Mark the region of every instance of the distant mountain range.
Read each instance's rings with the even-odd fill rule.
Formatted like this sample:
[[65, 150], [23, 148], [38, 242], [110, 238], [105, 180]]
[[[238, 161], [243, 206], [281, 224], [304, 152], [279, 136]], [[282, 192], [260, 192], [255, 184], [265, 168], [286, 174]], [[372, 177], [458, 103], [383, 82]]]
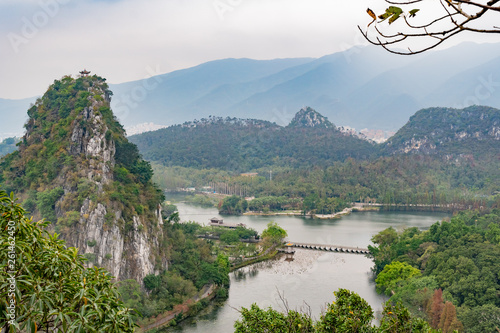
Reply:
[[146, 159], [168, 166], [177, 166], [201, 168], [217, 168], [235, 171], [242, 171], [277, 165], [300, 167], [327, 166], [336, 161], [343, 161], [349, 158], [360, 159], [374, 158], [382, 156], [414, 154], [442, 156], [446, 159], [467, 158], [500, 161], [500, 110], [482, 106], [472, 106], [464, 109], [440, 108], [430, 108], [421, 110], [411, 117], [409, 122], [384, 144], [377, 144], [343, 132], [333, 125], [326, 117], [309, 107], [301, 109], [287, 126], [283, 127], [264, 120], [212, 117], [137, 135], [131, 136], [130, 141], [136, 144]]
[[125, 126], [147, 122], [168, 125], [214, 116], [264, 119], [284, 126], [289, 123], [299, 108], [309, 106], [319, 111], [337, 126], [348, 126], [360, 130], [364, 128], [390, 130], [394, 131], [402, 127], [415, 112], [422, 108], [438, 106], [462, 108], [473, 104], [484, 105], [500, 108], [500, 94], [494, 92], [500, 90], [500, 79], [493, 76], [500, 63], [500, 44], [481, 44], [465, 43], [445, 50], [426, 53], [416, 57], [403, 57], [390, 54], [379, 48], [360, 47], [315, 59], [280, 59], [269, 61], [261, 61], [246, 59], [228, 59], [216, 61], [144, 80], [109, 86], [115, 93], [112, 105]]
[[[500, 72], [500, 43], [492, 44], [464, 43], [451, 48], [409, 57], [396, 56], [374, 46], [358, 47], [316, 59], [310, 58], [263, 60], [241, 59], [224, 59], [138, 81], [109, 85], [114, 94], [112, 102], [113, 109], [124, 126], [129, 127], [144, 123], [170, 125], [211, 116], [264, 119], [282, 125], [288, 125], [297, 110], [306, 105], [318, 110], [337, 126], [348, 126], [360, 130], [365, 128], [395, 131], [405, 124], [411, 115], [421, 108], [437, 106], [462, 108], [474, 104], [500, 108], [500, 77], [495, 76]], [[8, 121], [0, 123], [0, 138], [7, 132], [21, 133], [30, 99], [21, 101], [0, 100], [0, 116]]]

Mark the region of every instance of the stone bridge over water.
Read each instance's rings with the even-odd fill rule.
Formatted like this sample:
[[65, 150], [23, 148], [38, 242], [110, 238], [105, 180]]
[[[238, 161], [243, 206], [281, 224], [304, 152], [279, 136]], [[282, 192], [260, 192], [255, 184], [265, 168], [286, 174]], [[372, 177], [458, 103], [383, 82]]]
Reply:
[[287, 248], [299, 248], [315, 250], [321, 251], [338, 252], [344, 253], [363, 254], [370, 254], [369, 250], [366, 248], [353, 247], [349, 246], [336, 245], [314, 244], [309, 243], [289, 242], [285, 242], [285, 249], [283, 249], [283, 252], [287, 252]]

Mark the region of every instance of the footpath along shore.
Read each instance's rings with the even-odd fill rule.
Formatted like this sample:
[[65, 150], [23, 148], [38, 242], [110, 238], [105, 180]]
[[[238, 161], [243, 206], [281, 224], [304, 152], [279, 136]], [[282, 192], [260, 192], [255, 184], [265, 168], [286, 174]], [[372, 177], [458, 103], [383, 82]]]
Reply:
[[[160, 314], [157, 316], [149, 319], [139, 327], [136, 331], [142, 333], [168, 325], [171, 321], [180, 316], [184, 319], [190, 316], [189, 312], [193, 305], [205, 299], [211, 299], [215, 297], [216, 286], [212, 284], [210, 285], [205, 285], [199, 293], [181, 304], [175, 306], [173, 310]], [[246, 258], [241, 262], [231, 267], [231, 271], [262, 261], [270, 259], [277, 255], [278, 253], [275, 246], [271, 246], [258, 256]]]
[[212, 299], [215, 295], [215, 284], [205, 285], [199, 293], [181, 304], [176, 305], [173, 310], [160, 314], [157, 316], [149, 319], [146, 323], [141, 325], [136, 331], [141, 333], [146, 332], [150, 330], [164, 326], [168, 324], [174, 319], [179, 316], [185, 315], [189, 312], [193, 305], [200, 301], [204, 299]]

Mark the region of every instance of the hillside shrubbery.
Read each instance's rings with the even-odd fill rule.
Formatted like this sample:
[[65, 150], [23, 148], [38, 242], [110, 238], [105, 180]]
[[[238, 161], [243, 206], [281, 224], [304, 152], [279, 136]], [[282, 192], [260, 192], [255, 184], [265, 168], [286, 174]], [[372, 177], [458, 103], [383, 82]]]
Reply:
[[235, 333], [273, 332], [286, 333], [292, 332], [303, 333], [351, 332], [366, 333], [389, 332], [393, 333], [416, 332], [428, 333], [437, 332], [430, 327], [428, 323], [419, 318], [411, 316], [407, 309], [399, 304], [386, 303], [379, 326], [372, 326], [372, 321], [374, 317], [373, 311], [369, 304], [357, 294], [345, 289], [339, 289], [335, 294], [336, 300], [329, 305], [319, 320], [314, 322], [310, 314], [302, 313], [288, 309], [285, 302], [286, 313], [279, 312], [271, 308], [262, 309], [254, 303], [249, 309], [241, 308], [241, 319], [235, 323]]
[[45, 229], [49, 223], [44, 221], [35, 222], [26, 217], [26, 213], [13, 197], [8, 197], [4, 191], [0, 191], [0, 228], [2, 235], [0, 246], [0, 283], [1, 287], [0, 292], [0, 320], [2, 328], [15, 327], [26, 332], [48, 331], [59, 330], [70, 332], [82, 331], [89, 332], [133, 332], [132, 310], [126, 308], [120, 300], [119, 295], [110, 275], [103, 268], [84, 268], [84, 256], [77, 255], [77, 248], [67, 248], [64, 241], [59, 239], [57, 234], [51, 235]]
[[[377, 245], [370, 248], [375, 264], [374, 270], [377, 275], [377, 289], [391, 296], [391, 300], [400, 301], [416, 315], [426, 319], [436, 328], [441, 328], [445, 332], [451, 332], [453, 328], [463, 328], [468, 332], [492, 332], [496, 326], [500, 328], [500, 282], [500, 212], [497, 208], [489, 213], [480, 213], [472, 211], [460, 212], [449, 221], [433, 224], [428, 231], [420, 231], [416, 228], [409, 228], [400, 234], [392, 229], [387, 229], [374, 236], [372, 240]], [[481, 317], [474, 317], [474, 313], [482, 313]]]

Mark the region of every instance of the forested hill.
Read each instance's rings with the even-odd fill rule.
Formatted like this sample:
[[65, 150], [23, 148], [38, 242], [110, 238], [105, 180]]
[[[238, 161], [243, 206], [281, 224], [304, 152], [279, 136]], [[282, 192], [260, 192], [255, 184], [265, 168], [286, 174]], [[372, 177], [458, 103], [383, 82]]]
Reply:
[[121, 280], [134, 279], [139, 282], [147, 275], [167, 266], [158, 246], [162, 240], [161, 216], [159, 206], [163, 200], [163, 195], [151, 181], [152, 171], [149, 163], [143, 160], [139, 154], [136, 146], [130, 143], [125, 136], [125, 132], [110, 108], [110, 92], [104, 78], [95, 75], [76, 79], [69, 76], [54, 81], [45, 94], [29, 108], [25, 134], [22, 138], [18, 150], [0, 159], [0, 188], [8, 192], [13, 191], [23, 201], [23, 205], [36, 219], [44, 218], [51, 222], [49, 230], [57, 232], [69, 246], [77, 247], [91, 264], [104, 267], [114, 276]]
[[491, 157], [500, 156], [500, 110], [485, 106], [472, 106], [463, 109], [443, 108], [429, 108], [421, 110], [411, 117], [408, 123], [403, 127], [383, 145], [383, 151], [388, 154], [414, 153], [421, 154], [435, 154], [448, 155], [449, 157], [468, 154], [474, 157]]
[[500, 110], [485, 106], [472, 106], [464, 109], [442, 108], [430, 108], [421, 110], [411, 117], [407, 124], [385, 143], [380, 145], [344, 133], [325, 117], [309, 107], [301, 109], [286, 128], [263, 120], [212, 117], [130, 137], [131, 141], [135, 143], [146, 159], [168, 166], [178, 166], [200, 168], [217, 168], [234, 171], [243, 171], [273, 165], [284, 165], [293, 167], [324, 166], [334, 161], [343, 161], [348, 158], [363, 159], [374, 157], [407, 154], [428, 154], [442, 157], [446, 159], [471, 158], [486, 160], [495, 159], [500, 153]]
[[348, 158], [365, 159], [374, 155], [374, 144], [355, 136], [343, 133], [324, 117], [312, 109], [308, 108], [300, 111], [289, 126], [282, 127], [270, 122], [260, 120], [212, 117], [167, 128], [129, 137], [130, 141], [136, 144], [146, 159], [159, 162], [168, 166], [174, 165], [199, 168], [218, 168], [237, 171], [242, 171], [279, 164], [297, 167], [312, 165], [327, 165], [334, 161], [342, 161]]

